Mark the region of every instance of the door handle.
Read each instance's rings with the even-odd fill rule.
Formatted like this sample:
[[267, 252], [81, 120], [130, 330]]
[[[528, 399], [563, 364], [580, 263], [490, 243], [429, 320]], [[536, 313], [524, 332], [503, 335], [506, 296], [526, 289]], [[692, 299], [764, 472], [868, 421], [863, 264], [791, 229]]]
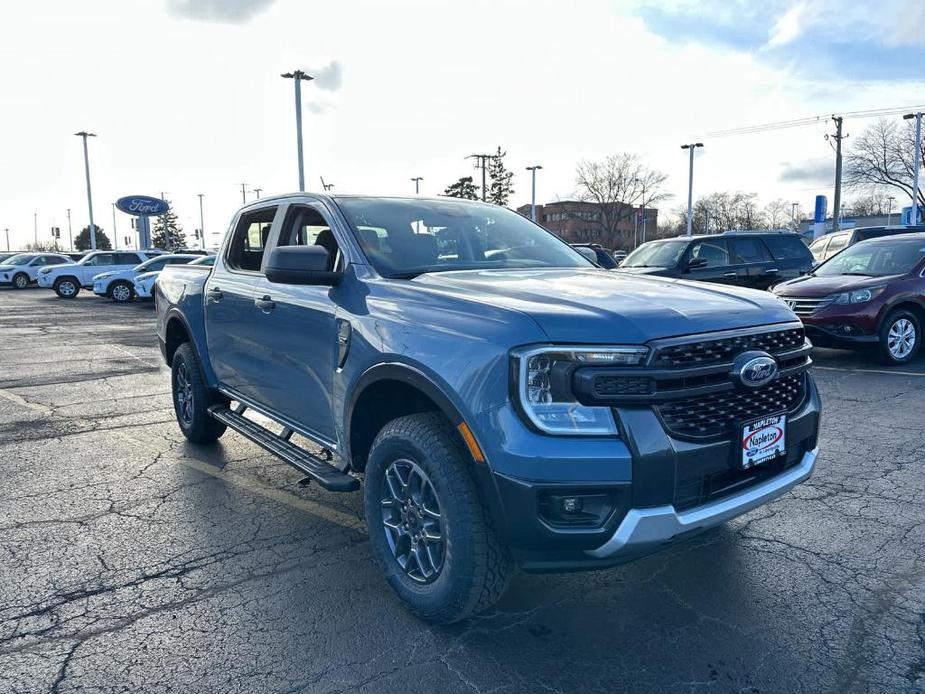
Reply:
[[274, 301], [271, 300], [270, 296], [267, 295], [261, 298], [255, 299], [255, 306], [260, 309], [266, 313], [274, 309], [276, 305]]
[[770, 268], [765, 271], [765, 274], [776, 274], [780, 272], [778, 268]]
[[725, 277], [737, 277], [737, 273], [735, 272], [727, 272], [722, 275]]
[[217, 303], [219, 301], [223, 298], [223, 294], [219, 287], [213, 287], [208, 290], [207, 294], [207, 298]]

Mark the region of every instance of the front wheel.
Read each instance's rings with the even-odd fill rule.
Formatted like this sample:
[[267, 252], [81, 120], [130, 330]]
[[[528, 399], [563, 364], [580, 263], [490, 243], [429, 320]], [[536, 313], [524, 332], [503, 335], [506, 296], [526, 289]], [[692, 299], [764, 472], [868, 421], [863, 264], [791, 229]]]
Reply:
[[23, 289], [27, 288], [30, 280], [27, 274], [23, 273], [17, 273], [13, 279], [13, 286], [17, 289]]
[[920, 323], [918, 317], [910, 311], [903, 309], [895, 311], [888, 315], [881, 328], [878, 349], [881, 361], [889, 365], [898, 365], [907, 363], [915, 356], [919, 349], [922, 337]]
[[126, 303], [132, 301], [135, 295], [133, 287], [128, 283], [124, 281], [116, 281], [109, 290], [110, 298], [117, 303]]
[[68, 299], [76, 297], [80, 291], [80, 287], [76, 279], [70, 277], [66, 277], [57, 280], [54, 284], [54, 290], [59, 297]]
[[512, 565], [508, 550], [496, 536], [466, 466], [471, 464], [451, 426], [441, 415], [430, 413], [405, 416], [389, 422], [376, 437], [366, 466], [365, 487], [365, 508], [372, 551], [392, 588], [413, 612], [426, 621], [445, 624], [462, 620], [493, 605], [505, 591]]
[[177, 348], [172, 361], [172, 389], [174, 409], [178, 425], [186, 438], [195, 443], [211, 443], [218, 439], [226, 430], [226, 426], [208, 414], [208, 408], [221, 400], [204, 382], [199, 369], [198, 360], [192, 346], [187, 342]]

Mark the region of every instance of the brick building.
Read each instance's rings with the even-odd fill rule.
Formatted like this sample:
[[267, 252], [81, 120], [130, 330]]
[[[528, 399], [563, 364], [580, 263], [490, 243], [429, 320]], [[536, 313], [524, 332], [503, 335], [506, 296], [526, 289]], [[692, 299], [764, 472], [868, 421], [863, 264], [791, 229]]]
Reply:
[[[593, 203], [577, 201], [560, 201], [536, 206], [536, 214], [537, 222], [570, 243], [599, 243], [606, 248], [630, 250], [642, 241], [641, 210], [636, 210], [635, 214], [628, 208], [625, 214], [626, 218], [619, 223], [615, 237], [605, 232], [600, 223], [600, 211], [597, 205]], [[646, 238], [655, 238], [658, 222], [658, 208], [646, 208]], [[524, 216], [530, 217], [530, 205], [523, 205], [516, 210]]]

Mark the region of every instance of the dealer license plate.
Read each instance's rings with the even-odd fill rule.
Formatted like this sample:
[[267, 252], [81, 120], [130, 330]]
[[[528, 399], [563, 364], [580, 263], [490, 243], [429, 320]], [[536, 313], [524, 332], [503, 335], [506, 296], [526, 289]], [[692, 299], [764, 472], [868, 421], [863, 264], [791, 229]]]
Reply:
[[741, 463], [742, 469], [748, 469], [767, 462], [785, 454], [786, 428], [786, 414], [777, 414], [750, 421], [744, 424], [741, 430], [742, 452]]

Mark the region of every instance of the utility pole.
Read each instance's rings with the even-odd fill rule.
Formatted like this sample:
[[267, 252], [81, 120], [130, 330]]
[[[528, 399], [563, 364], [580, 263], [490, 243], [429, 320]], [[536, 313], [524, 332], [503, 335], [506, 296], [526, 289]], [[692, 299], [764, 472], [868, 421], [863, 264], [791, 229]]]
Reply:
[[887, 226], [890, 226], [891, 224], [892, 207], [895, 196], [891, 195], [887, 197], [888, 201], [888, 217]]
[[795, 215], [798, 204], [797, 202], [791, 202], [791, 225], [795, 231], [797, 228]]
[[476, 159], [476, 168], [481, 167], [482, 179], [482, 190], [481, 197], [482, 201], [486, 201], [486, 170], [488, 161], [494, 156], [490, 154], [472, 154], [465, 158], [472, 158]]
[[919, 174], [921, 166], [922, 138], [922, 124], [923, 112], [919, 112], [912, 114], [907, 114], [902, 117], [906, 120], [915, 119], [915, 148], [913, 160], [913, 186], [911, 194], [912, 198], [912, 207], [910, 219], [911, 225], [917, 225], [919, 217]]
[[204, 194], [201, 193], [197, 195], [199, 199], [200, 217], [200, 226], [201, 242], [201, 246], [204, 251], [205, 247], [204, 219], [203, 212], [203, 200]]
[[10, 246], [9, 235], [9, 229], [5, 227], [6, 245], [7, 246], [6, 250], [9, 251], [11, 250]]
[[114, 201], [112, 204], [112, 209], [113, 225], [112, 230], [113, 236], [114, 250], [118, 250], [118, 235], [116, 225], [116, 206]]
[[241, 184], [242, 204], [246, 204], [246, 195], [245, 188], [247, 184], [242, 182]]
[[71, 209], [67, 207], [67, 213], [69, 236], [69, 243], [70, 251], [73, 253], [74, 249], [71, 218]]
[[683, 149], [689, 150], [689, 186], [688, 193], [687, 222], [686, 235], [691, 237], [692, 231], [692, 195], [693, 179], [694, 153], [695, 149], [704, 147], [703, 143], [698, 142], [680, 146]]
[[38, 246], [37, 233], [37, 211], [34, 214], [34, 239], [33, 250], [37, 250]]
[[415, 195], [419, 195], [419, 185], [421, 180], [423, 180], [423, 177], [417, 176], [419, 177], [414, 177], [409, 180], [412, 180], [415, 184]]
[[646, 243], [646, 183], [644, 179], [634, 178], [634, 183], [642, 183], [642, 194], [641, 207], [642, 223], [641, 227], [642, 231], [642, 243]]
[[91, 189], [89, 166], [87, 138], [97, 136], [93, 133], [81, 131], [74, 135], [82, 137], [85, 163], [85, 171], [87, 194], [89, 217], [89, 222], [90, 242], [91, 250], [97, 250], [96, 239], [95, 226], [93, 218], [93, 213]]
[[260, 200], [260, 193], [262, 192], [262, 188], [257, 188], [253, 189], [254, 194], [255, 192], [256, 198], [256, 199]]
[[540, 165], [533, 165], [535, 166], [526, 167], [526, 170], [531, 171], [532, 178], [531, 189], [531, 221], [536, 222], [536, 171], [544, 168]]
[[302, 121], [301, 96], [301, 81], [310, 81], [315, 79], [301, 70], [294, 70], [294, 71], [281, 74], [281, 77], [288, 79], [293, 79], [295, 88], [295, 107], [297, 138], [297, 147], [299, 191], [305, 192], [303, 156]]
[[838, 231], [840, 227], [840, 222], [839, 218], [841, 206], [842, 163], [842, 142], [845, 137], [843, 134], [843, 117], [833, 115], [832, 119], [835, 123], [836, 127], [836, 131], [833, 136], [836, 142], [836, 157], [835, 186], [833, 206], [833, 233]]

